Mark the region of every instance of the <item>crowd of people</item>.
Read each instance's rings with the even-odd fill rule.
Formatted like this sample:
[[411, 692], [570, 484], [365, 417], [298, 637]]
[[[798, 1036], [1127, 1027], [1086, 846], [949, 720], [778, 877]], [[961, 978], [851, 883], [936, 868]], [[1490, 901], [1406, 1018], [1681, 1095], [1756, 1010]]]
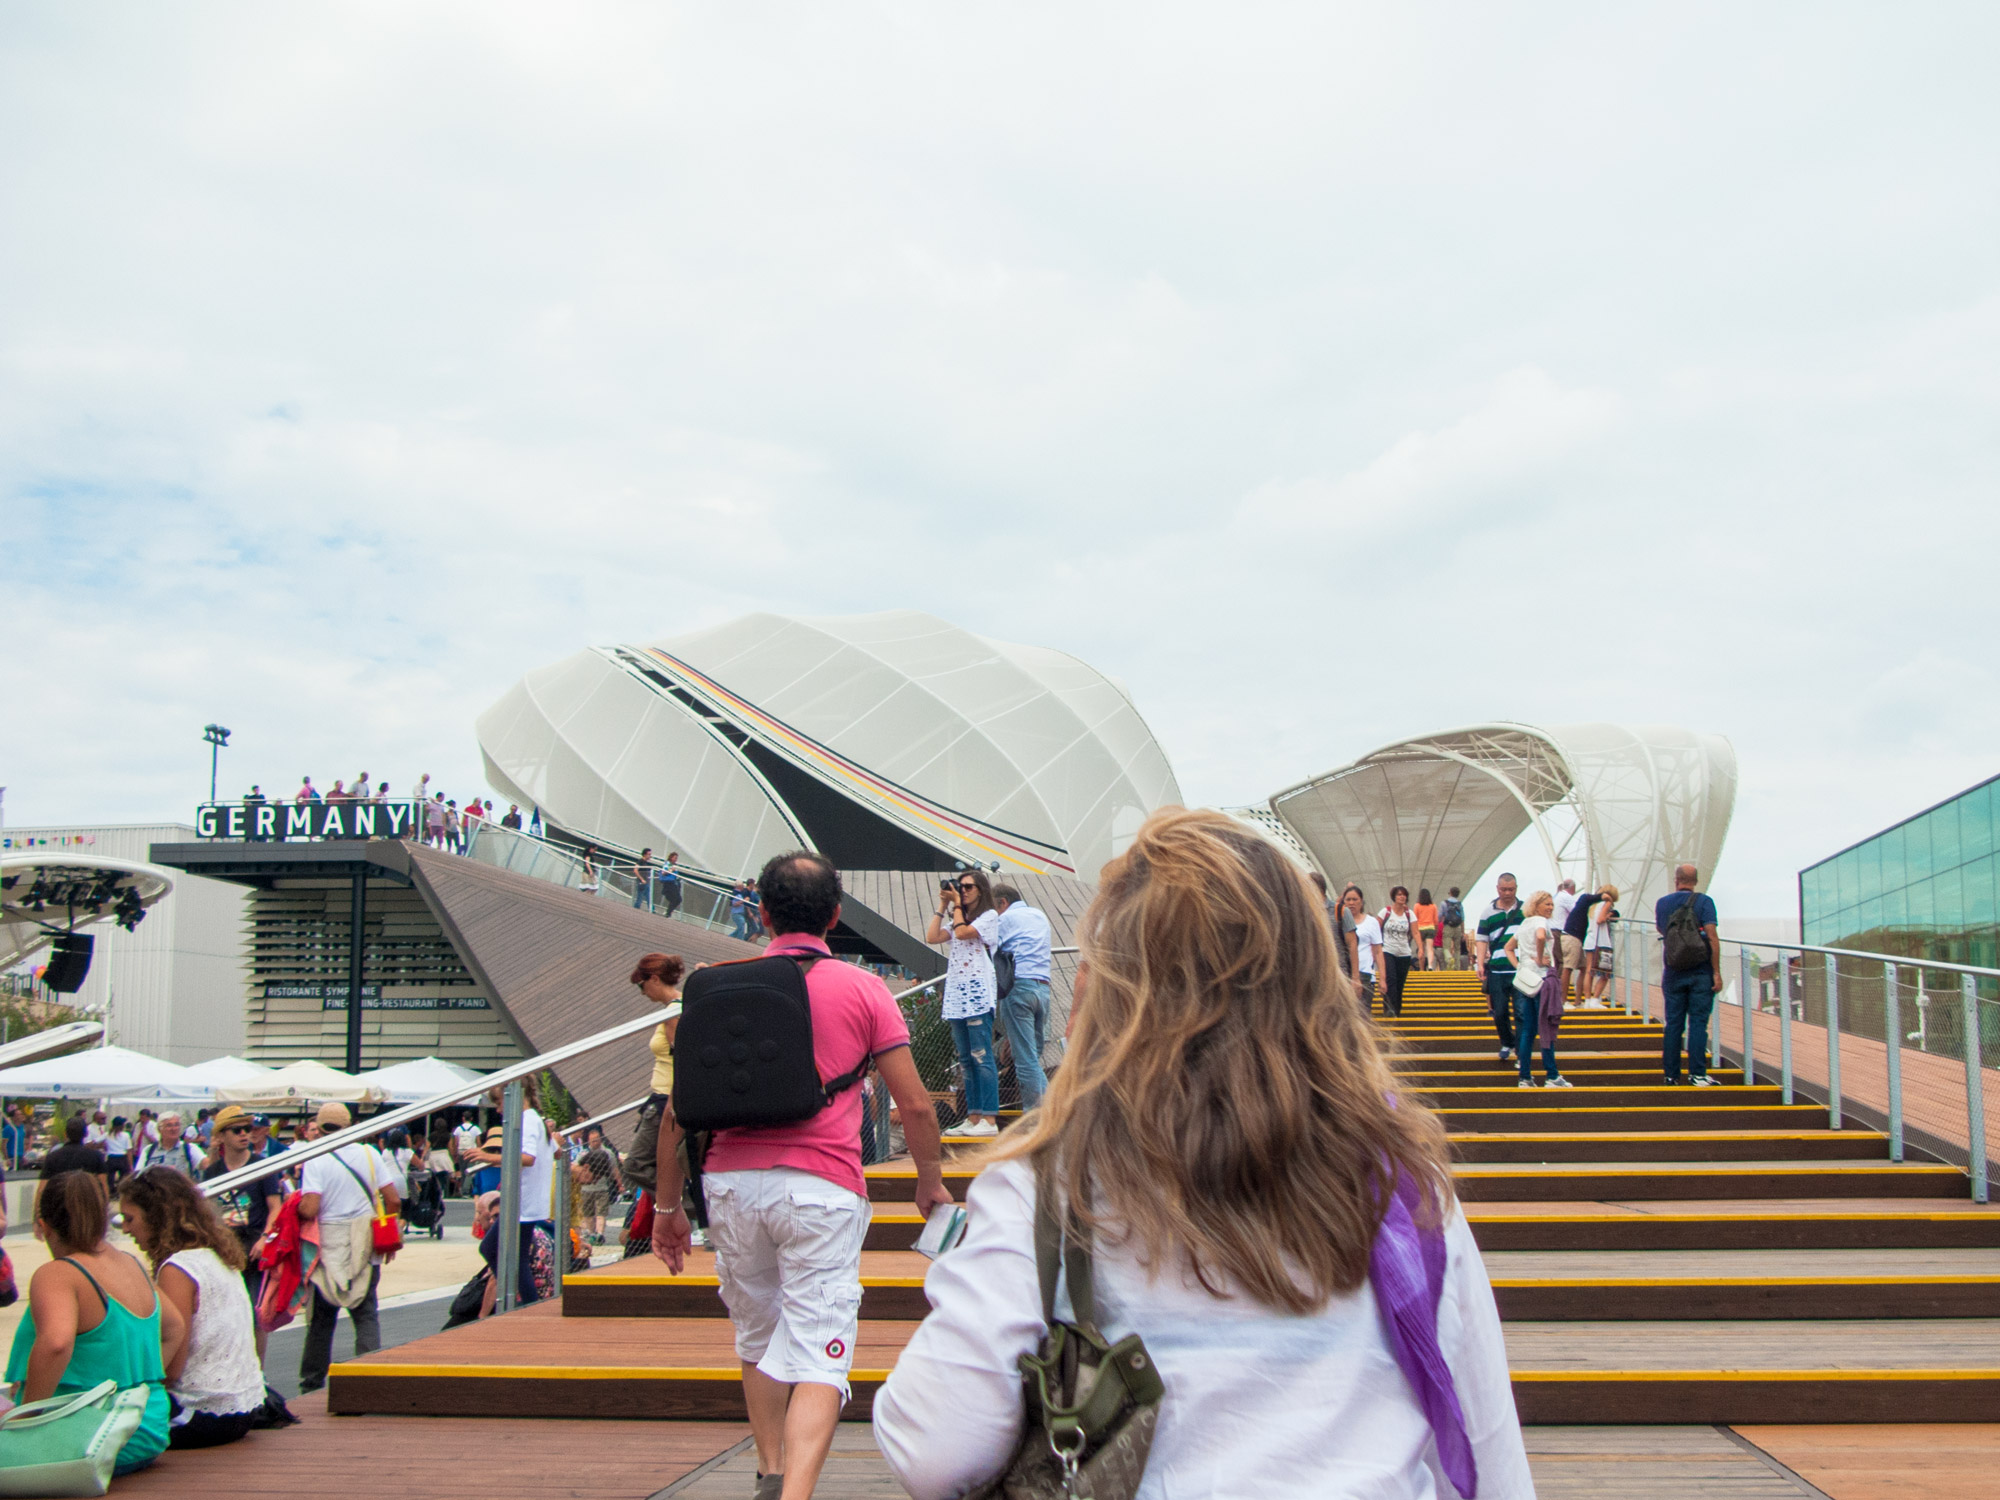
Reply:
[[[330, 790], [322, 792], [307, 775], [292, 797], [292, 803], [369, 803], [414, 802], [421, 808], [415, 837], [428, 845], [459, 853], [465, 852], [469, 840], [483, 823], [515, 830], [524, 829], [524, 816], [517, 803], [495, 818], [495, 804], [489, 796], [474, 796], [461, 808], [459, 801], [434, 788], [430, 774], [425, 772], [411, 788], [397, 793], [386, 780], [376, 782], [365, 770], [350, 781], [336, 778]], [[269, 803], [260, 785], [253, 785], [242, 800], [247, 808]], [[539, 810], [529, 816], [535, 830], [539, 829]]]

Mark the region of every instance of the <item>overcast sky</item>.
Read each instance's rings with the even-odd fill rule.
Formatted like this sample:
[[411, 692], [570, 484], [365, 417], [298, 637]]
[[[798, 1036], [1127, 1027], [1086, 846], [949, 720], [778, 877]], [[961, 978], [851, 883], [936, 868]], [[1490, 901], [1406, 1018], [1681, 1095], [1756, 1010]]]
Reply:
[[208, 788], [204, 722], [230, 725], [224, 791], [429, 771], [464, 798], [480, 786], [472, 719], [524, 671], [587, 644], [653, 639], [755, 609], [818, 614], [919, 607], [986, 633], [1068, 649], [1130, 685], [1194, 802], [1244, 803], [1401, 736], [1482, 720], [1669, 722], [1729, 736], [1743, 777], [1716, 894], [1738, 914], [1789, 913], [1797, 868], [2000, 769], [1991, 573], [2000, 548], [1999, 12], [1992, 5], [1180, 7], [10, 4], [0, 34], [0, 526], [11, 628], [0, 666], [8, 823], [188, 816]]

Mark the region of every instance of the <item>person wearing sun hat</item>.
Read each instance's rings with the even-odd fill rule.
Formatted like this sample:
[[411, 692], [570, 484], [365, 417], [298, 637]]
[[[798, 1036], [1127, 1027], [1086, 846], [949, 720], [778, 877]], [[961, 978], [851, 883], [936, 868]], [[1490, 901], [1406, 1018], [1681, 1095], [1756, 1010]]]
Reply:
[[[247, 1263], [243, 1275], [253, 1308], [257, 1305], [263, 1278], [258, 1256], [271, 1217], [278, 1211], [282, 1201], [282, 1177], [275, 1173], [268, 1178], [221, 1193], [212, 1201], [224, 1225], [232, 1230], [244, 1250]], [[203, 1182], [250, 1165], [258, 1156], [252, 1144], [256, 1121], [240, 1105], [224, 1105], [211, 1122], [211, 1149], [199, 1175]], [[259, 1323], [256, 1334], [260, 1356], [267, 1333]]]
[[[357, 1141], [307, 1162], [300, 1171], [299, 1219], [319, 1222], [321, 1253], [312, 1270], [311, 1316], [300, 1364], [301, 1393], [323, 1388], [331, 1361], [334, 1333], [340, 1310], [346, 1308], [353, 1324], [356, 1357], [381, 1347], [376, 1293], [385, 1256], [374, 1249], [372, 1222], [377, 1195], [386, 1214], [396, 1216], [401, 1200], [393, 1173], [373, 1147]], [[351, 1122], [350, 1111], [337, 1101], [321, 1104], [315, 1119], [323, 1135], [345, 1130]]]

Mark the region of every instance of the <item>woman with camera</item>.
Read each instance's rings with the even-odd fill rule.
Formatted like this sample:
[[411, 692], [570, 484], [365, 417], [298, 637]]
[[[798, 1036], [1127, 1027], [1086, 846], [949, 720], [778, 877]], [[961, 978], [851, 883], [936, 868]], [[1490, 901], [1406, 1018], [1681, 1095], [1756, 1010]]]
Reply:
[[966, 1120], [945, 1134], [957, 1138], [983, 1138], [997, 1135], [998, 1074], [994, 1048], [994, 1022], [997, 1009], [997, 984], [992, 955], [998, 940], [999, 916], [993, 905], [987, 873], [971, 868], [941, 883], [938, 907], [928, 924], [926, 942], [949, 945], [942, 1014], [950, 1026], [961, 1065], [966, 1105]]

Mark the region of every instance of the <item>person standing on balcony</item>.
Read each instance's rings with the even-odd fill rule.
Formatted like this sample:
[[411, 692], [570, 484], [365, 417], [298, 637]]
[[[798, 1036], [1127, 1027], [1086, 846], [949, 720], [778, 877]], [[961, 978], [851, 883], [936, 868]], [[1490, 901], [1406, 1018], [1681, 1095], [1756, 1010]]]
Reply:
[[682, 882], [678, 867], [679, 853], [670, 852], [663, 867], [659, 871], [658, 883], [660, 888], [659, 894], [665, 908], [665, 914], [670, 917], [675, 915], [681, 907], [683, 898]]
[[1501, 873], [1496, 883], [1497, 896], [1477, 925], [1475, 963], [1501, 1045], [1498, 1058], [1504, 1063], [1516, 1057], [1516, 1036], [1513, 1018], [1513, 996], [1514, 965], [1506, 950], [1507, 942], [1526, 917], [1517, 899], [1518, 883], [1513, 873]]
[[952, 1032], [961, 1067], [967, 1118], [950, 1133], [956, 1137], [991, 1137], [997, 1135], [998, 1091], [994, 1044], [994, 1020], [997, 1007], [997, 987], [992, 954], [998, 942], [1000, 920], [985, 871], [968, 868], [944, 884], [926, 932], [927, 943], [947, 945], [947, 971], [941, 1012]]
[[1000, 999], [1000, 1013], [1013, 1058], [1023, 1111], [1036, 1107], [1047, 1085], [1042, 1060], [1051, 998], [1053, 933], [1045, 914], [1023, 900], [1018, 888], [1005, 884], [994, 886], [993, 899], [999, 919], [995, 952], [1009, 954], [1014, 964], [1013, 982], [1007, 994]]
[[[730, 1314], [757, 1459], [756, 1500], [809, 1500], [848, 1397], [861, 1296], [861, 1254], [871, 1217], [861, 1151], [862, 1089], [858, 1081], [816, 1114], [792, 1124], [715, 1131], [705, 1155], [702, 1180], [720, 1294]], [[920, 1217], [953, 1200], [943, 1183], [933, 1104], [910, 1053], [908, 1026], [884, 982], [856, 965], [814, 962], [805, 974], [815, 1061], [821, 1078], [836, 1079], [871, 1060], [899, 1109], [917, 1172], [913, 1206]], [[838, 873], [822, 855], [802, 850], [770, 859], [758, 879], [771, 940], [767, 955], [830, 958], [825, 936], [839, 920], [841, 891]], [[683, 1209], [677, 1133], [660, 1143], [656, 1201], [673, 1209], [654, 1213], [653, 1249], [671, 1273], [682, 1272], [693, 1230]]]
[[444, 847], [446, 823], [446, 810], [442, 793], [436, 793], [423, 806], [423, 815], [425, 822], [425, 842], [432, 847]]
[[509, 812], [501, 819], [501, 827], [515, 831], [522, 830], [523, 821], [517, 804], [510, 804]]
[[[1683, 1040], [1685, 1036], [1689, 1082], [1698, 1087], [1710, 1087], [1715, 1081], [1709, 1076], [1708, 1031], [1715, 996], [1723, 987], [1716, 908], [1710, 896], [1697, 893], [1698, 871], [1693, 864], [1681, 864], [1675, 871], [1676, 889], [1656, 903], [1656, 926], [1663, 938], [1662, 989], [1665, 1013], [1663, 1045], [1663, 1081], [1671, 1086], [1680, 1084]], [[1690, 905], [1693, 910], [1676, 925], [1674, 918]], [[1690, 926], [1702, 941], [1694, 942]]]
[[633, 890], [632, 905], [635, 910], [642, 909], [651, 911], [653, 907], [653, 888], [655, 873], [651, 847], [642, 848], [633, 868]]

